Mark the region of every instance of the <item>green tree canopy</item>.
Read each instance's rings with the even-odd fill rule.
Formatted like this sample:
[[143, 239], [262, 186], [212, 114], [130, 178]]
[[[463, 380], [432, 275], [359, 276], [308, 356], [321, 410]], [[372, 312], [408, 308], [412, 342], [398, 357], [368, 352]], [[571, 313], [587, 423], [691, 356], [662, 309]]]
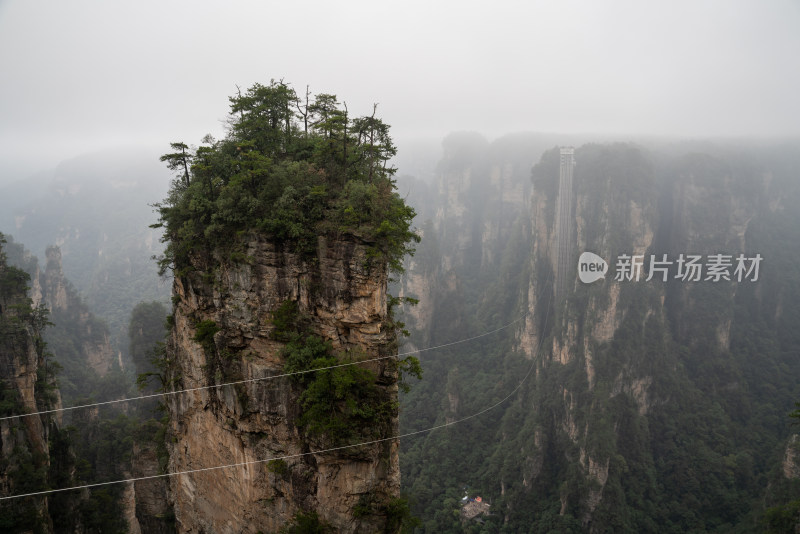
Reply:
[[415, 211], [397, 194], [393, 177], [395, 170], [388, 162], [397, 153], [387, 125], [375, 115], [376, 105], [370, 116], [350, 119], [346, 106], [334, 95], [322, 93], [311, 99], [307, 93], [302, 101], [288, 83], [272, 81], [269, 85], [256, 84], [230, 98], [229, 130], [224, 140], [205, 137], [202, 145], [190, 151], [183, 142], [171, 143], [172, 151], [161, 158], [177, 175], [167, 199], [156, 206], [160, 215], [159, 227], [163, 227], [166, 251], [160, 262], [162, 273], [172, 267], [179, 275], [192, 265], [191, 257], [201, 258], [216, 250], [227, 250], [235, 257], [235, 247], [242, 243], [241, 235], [251, 232], [260, 232], [300, 253], [314, 254], [318, 235], [348, 235], [369, 245], [373, 256], [384, 258], [394, 271], [400, 271], [402, 256], [413, 252], [412, 243], [420, 240], [410, 227]]

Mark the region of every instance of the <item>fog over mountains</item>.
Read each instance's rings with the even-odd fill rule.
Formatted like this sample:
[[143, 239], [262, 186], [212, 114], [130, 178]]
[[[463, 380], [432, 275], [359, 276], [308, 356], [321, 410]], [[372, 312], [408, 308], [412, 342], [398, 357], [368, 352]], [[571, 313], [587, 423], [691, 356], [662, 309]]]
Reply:
[[[677, 2], [407, 2], [397, 5], [361, 1], [288, 3], [186, 1], [121, 3], [0, 0], [0, 478], [0, 532], [118, 533], [237, 532], [547, 533], [552, 532], [797, 532], [800, 520], [800, 271], [800, 74], [793, 66], [800, 47], [800, 6], [794, 0]], [[581, 281], [577, 259], [586, 251], [609, 266], [605, 276]], [[620, 275], [626, 259], [641, 258], [641, 277]], [[761, 259], [758, 273], [736, 271], [739, 259]], [[696, 257], [703, 276], [686, 276], [687, 257]]]

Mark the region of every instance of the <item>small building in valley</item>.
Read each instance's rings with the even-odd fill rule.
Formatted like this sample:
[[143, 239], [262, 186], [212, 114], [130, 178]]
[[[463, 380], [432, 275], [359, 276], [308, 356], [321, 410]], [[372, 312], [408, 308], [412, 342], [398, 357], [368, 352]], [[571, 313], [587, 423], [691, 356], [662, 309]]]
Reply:
[[482, 500], [480, 496], [473, 498], [468, 498], [462, 499], [462, 503], [461, 514], [462, 520], [471, 520], [481, 515], [488, 515], [490, 510], [490, 505]]

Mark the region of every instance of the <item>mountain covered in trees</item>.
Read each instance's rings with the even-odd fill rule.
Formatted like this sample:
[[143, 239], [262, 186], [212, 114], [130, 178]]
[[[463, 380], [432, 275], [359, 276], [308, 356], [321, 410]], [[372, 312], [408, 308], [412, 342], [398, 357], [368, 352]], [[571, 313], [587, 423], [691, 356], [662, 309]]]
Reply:
[[[542, 149], [538, 136], [513, 135], [490, 143], [476, 135], [458, 134], [446, 139], [435, 182], [405, 181], [411, 204], [418, 202], [423, 238], [396, 291], [422, 301], [402, 315], [412, 331], [410, 348], [433, 346], [506, 327], [481, 339], [420, 354], [426, 378], [402, 398], [401, 434], [463, 419], [449, 427], [402, 440], [401, 458], [404, 488], [414, 499], [424, 532], [792, 532], [798, 522], [797, 443], [789, 414], [800, 395], [799, 299], [800, 153], [794, 144], [698, 143], [583, 144], [575, 148], [570, 282], [562, 299], [554, 294], [560, 163], [558, 148]], [[643, 269], [640, 281], [615, 278], [617, 258], [625, 255], [676, 259], [681, 255], [731, 255], [731, 276], [738, 256], [762, 257], [757, 281], [729, 279], [690, 281], [678, 277], [677, 263], [648, 282], [649, 266]], [[590, 285], [577, 278], [579, 253], [590, 250], [610, 263], [606, 277]], [[491, 502], [491, 513], [466, 522], [459, 513], [464, 494]]]
[[[156, 209], [161, 228], [150, 229], [150, 207], [136, 212], [119, 209], [138, 190], [143, 205], [159, 197], [124, 184], [140, 183], [136, 173], [122, 174], [106, 189], [85, 176], [109, 174], [110, 162], [95, 170], [88, 160], [71, 162], [26, 191], [18, 184], [5, 191], [2, 224], [27, 236], [43, 263], [10, 239], [2, 247], [12, 268], [3, 268], [3, 414], [138, 395], [136, 374], [144, 393], [254, 379], [258, 381], [167, 402], [168, 419], [153, 400], [39, 418], [41, 425], [3, 420], [2, 495], [288, 455], [305, 455], [196, 478], [199, 490], [158, 479], [2, 503], [4, 529], [85, 532], [172, 532], [186, 527], [211, 528], [220, 503], [254, 531], [342, 528], [342, 524], [432, 532], [793, 532], [800, 512], [800, 441], [790, 415], [800, 397], [798, 374], [800, 179], [796, 142], [605, 142], [537, 134], [512, 135], [489, 142], [478, 134], [456, 133], [445, 139], [433, 181], [397, 176], [391, 164], [396, 148], [377, 114], [354, 118], [334, 95], [298, 95], [284, 82], [253, 86], [231, 98], [230, 133], [222, 140], [206, 138], [198, 148], [176, 142], [162, 160], [174, 174], [172, 188]], [[644, 265], [641, 280], [616, 279], [617, 258], [626, 255], [675, 259], [682, 255], [731, 255], [730, 279], [687, 281], [672, 263], [666, 281]], [[575, 145], [571, 282], [560, 299], [554, 293], [560, 146]], [[420, 353], [424, 381], [416, 361], [371, 363], [320, 372], [316, 368], [392, 354], [435, 346], [484, 334], [471, 341]], [[444, 424], [448, 427], [401, 438], [398, 449], [374, 445], [339, 455], [305, 453], [376, 436], [380, 439]], [[609, 262], [606, 278], [584, 285], [577, 278], [577, 257], [588, 250]], [[161, 270], [176, 273], [174, 308], [169, 316], [155, 266], [147, 258], [162, 251]], [[762, 258], [757, 280], [737, 280], [733, 270], [738, 255]], [[480, 495], [483, 513], [470, 517], [462, 508]], [[89, 199], [103, 227], [105, 238], [84, 207]], [[306, 378], [260, 379], [300, 370]], [[403, 320], [411, 337], [394, 340]], [[157, 231], [165, 231], [165, 249], [157, 244]], [[162, 346], [165, 318], [172, 334]], [[223, 448], [206, 447], [209, 435]], [[80, 271], [75, 287], [68, 271]], [[414, 257], [406, 255], [418, 236]]]

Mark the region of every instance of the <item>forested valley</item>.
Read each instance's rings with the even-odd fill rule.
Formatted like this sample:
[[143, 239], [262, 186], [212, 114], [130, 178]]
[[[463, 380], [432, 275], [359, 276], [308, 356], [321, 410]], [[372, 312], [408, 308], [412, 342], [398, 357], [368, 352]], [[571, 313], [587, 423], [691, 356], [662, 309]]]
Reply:
[[[400, 397], [400, 434], [449, 425], [400, 440], [401, 485], [421, 532], [793, 532], [800, 513], [800, 446], [791, 415], [800, 396], [800, 232], [800, 162], [796, 143], [624, 141], [529, 134], [508, 135], [490, 142], [478, 134], [458, 133], [443, 139], [441, 157], [429, 180], [397, 172], [397, 191], [417, 213], [413, 224], [421, 240], [390, 287], [390, 294], [420, 301], [401, 305], [399, 318], [410, 332], [398, 351], [405, 353], [480, 336], [473, 340], [417, 354], [424, 374]], [[24, 208], [4, 208], [5, 257], [9, 267], [2, 270], [3, 305], [13, 299], [18, 320], [4, 316], [3, 332], [21, 332], [19, 320], [30, 321], [31, 342], [42, 361], [40, 411], [155, 393], [162, 387], [158, 342], [165, 338], [170, 285], [159, 278], [153, 256], [162, 252], [148, 225], [156, 221], [150, 205], [163, 198], [169, 180], [137, 188], [125, 185], [151, 176], [122, 177], [117, 188], [69, 188], [92, 175], [86, 160], [64, 166], [48, 190], [27, 192]], [[48, 463], [35, 443], [23, 441], [24, 425], [3, 421], [4, 445], [13, 433], [19, 447], [4, 454], [3, 484], [17, 493], [125, 479], [166, 469], [165, 426], [156, 398], [43, 416], [43, 426], [58, 424], [48, 435]], [[52, 496], [47, 514], [37, 496], [1, 503], [1, 524], [6, 532], [47, 531], [65, 524], [80, 524], [83, 532], [128, 532], [134, 516], [144, 532], [171, 532], [175, 527], [161, 487], [150, 486], [132, 506], [129, 485], [110, 485]], [[618, 256], [740, 255], [763, 257], [758, 280], [685, 281], [675, 278], [674, 264], [667, 280], [615, 281], [613, 270]], [[608, 260], [610, 272], [599, 282], [582, 284], [573, 271], [567, 294], [555, 298], [554, 251], [559, 180], [559, 146], [575, 145], [572, 246], [575, 270], [580, 252], [591, 251]], [[310, 204], [299, 208], [281, 190], [269, 198], [285, 210], [283, 219], [254, 206], [268, 230], [306, 247], [314, 232], [329, 232]], [[332, 203], [343, 225], [369, 227], [369, 217], [350, 206], [377, 192], [353, 186]], [[17, 415], [20, 403], [3, 383], [0, 416]], [[213, 199], [222, 212], [248, 190], [244, 180], [229, 195]], [[208, 238], [224, 244], [242, 228], [210, 228]], [[466, 519], [463, 508], [479, 496], [488, 512]], [[317, 227], [284, 225], [290, 218], [311, 217]], [[215, 141], [219, 162], [237, 146]], [[108, 208], [87, 221], [88, 205]], [[312, 196], [320, 184], [308, 182], [302, 189]], [[180, 249], [167, 258], [183, 267]], [[289, 181], [296, 168], [287, 163], [282, 171]], [[143, 198], [123, 202], [133, 189]], [[18, 292], [27, 286], [28, 304]], [[253, 169], [265, 163], [252, 156]]]

